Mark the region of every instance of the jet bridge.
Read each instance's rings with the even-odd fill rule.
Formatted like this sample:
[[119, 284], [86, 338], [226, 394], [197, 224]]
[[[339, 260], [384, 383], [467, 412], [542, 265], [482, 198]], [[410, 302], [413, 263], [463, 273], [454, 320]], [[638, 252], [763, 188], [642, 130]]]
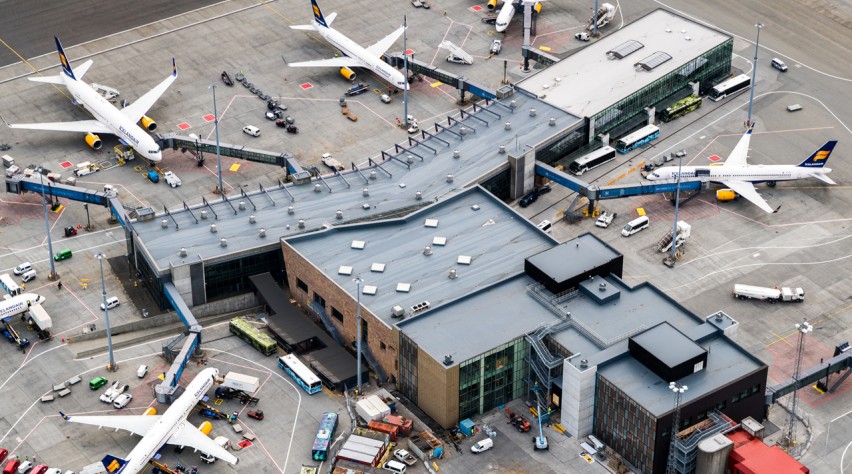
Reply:
[[186, 333], [180, 335], [174, 342], [184, 339], [183, 347], [174, 359], [162, 382], [155, 387], [156, 400], [161, 403], [170, 403], [180, 395], [177, 393], [179, 380], [191, 356], [200, 356], [201, 333], [202, 329], [190, 310], [183, 300], [173, 283], [167, 281], [164, 285], [164, 293], [187, 329]]
[[[486, 90], [485, 87], [477, 83], [472, 82], [464, 77], [450, 73], [411, 58], [408, 58], [408, 65], [409, 74], [427, 76], [453, 87], [463, 92], [468, 92], [482, 98], [491, 100], [497, 98], [494, 92]], [[400, 69], [404, 67], [404, 57], [402, 52], [387, 53], [381, 58], [391, 65]]]

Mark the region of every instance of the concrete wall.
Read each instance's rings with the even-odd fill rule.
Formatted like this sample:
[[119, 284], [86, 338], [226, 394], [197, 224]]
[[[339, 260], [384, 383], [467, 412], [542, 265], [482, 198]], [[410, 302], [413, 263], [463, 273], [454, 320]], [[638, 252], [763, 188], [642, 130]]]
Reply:
[[596, 372], [596, 367], [589, 367], [585, 369], [579, 369], [566, 360], [563, 364], [563, 384], [561, 401], [562, 419], [562, 424], [571, 435], [579, 438], [591, 434], [593, 430]]
[[183, 264], [185, 265], [174, 266], [171, 270], [172, 282], [184, 301], [189, 307], [193, 307], [194, 303], [193, 299], [192, 284], [189, 264]]
[[[510, 200], [518, 199], [533, 189], [535, 176], [535, 164], [536, 154], [534, 149], [530, 149], [524, 153], [517, 156], [513, 154], [508, 157], [510, 168]], [[513, 153], [522, 153], [521, 149]], [[520, 145], [527, 150], [527, 145]]]
[[[284, 240], [282, 244], [288, 286], [292, 296], [302, 308], [311, 311], [315, 295], [319, 294], [325, 301], [325, 312], [342, 336], [346, 344], [354, 342], [357, 337], [357, 302], [352, 296], [308, 261]], [[366, 342], [377, 361], [388, 376], [398, 377], [398, 345], [399, 337], [396, 329], [379, 319], [362, 305], [361, 314], [362, 321], [366, 322], [367, 328]], [[342, 322], [333, 316], [334, 308], [344, 316]], [[298, 287], [299, 280], [309, 287], [307, 292]], [[355, 288], [355, 282], [351, 285]]]
[[418, 349], [418, 406], [443, 427], [449, 428], [458, 424], [459, 410], [459, 366], [446, 367], [440, 362], [434, 359], [422, 349]]

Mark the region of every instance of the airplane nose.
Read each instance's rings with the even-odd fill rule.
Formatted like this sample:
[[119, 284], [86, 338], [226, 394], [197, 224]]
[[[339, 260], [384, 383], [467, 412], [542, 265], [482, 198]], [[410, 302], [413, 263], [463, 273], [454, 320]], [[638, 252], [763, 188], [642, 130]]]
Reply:
[[149, 160], [158, 162], [162, 160], [162, 151], [158, 151], [153, 153], [148, 153], [148, 158]]

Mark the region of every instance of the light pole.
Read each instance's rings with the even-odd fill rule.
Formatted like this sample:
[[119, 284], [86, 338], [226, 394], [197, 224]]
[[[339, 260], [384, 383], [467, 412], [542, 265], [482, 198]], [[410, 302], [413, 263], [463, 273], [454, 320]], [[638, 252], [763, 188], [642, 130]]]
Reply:
[[[403, 34], [404, 48], [403, 52], [404, 60], [404, 84], [403, 91], [404, 113], [404, 119], [403, 123], [406, 130], [409, 128], [408, 117], [408, 112], [407, 91], [409, 86], [409, 82], [407, 54], [407, 16], [404, 16]], [[360, 388], [360, 382], [359, 384], [359, 390]]]
[[683, 393], [689, 388], [686, 385], [678, 386], [676, 382], [670, 382], [669, 387], [675, 394], [675, 409], [673, 417], [673, 423], [671, 428], [670, 437], [671, 435], [669, 452], [667, 460], [666, 474], [675, 474], [678, 472], [676, 466], [676, 457], [675, 453], [676, 443], [676, 437], [679, 429], [680, 405]]
[[105, 283], [103, 267], [103, 260], [106, 256], [102, 253], [98, 253], [96, 256], [100, 262], [100, 266], [102, 286], [102, 294], [104, 311], [106, 326], [107, 341], [108, 345], [109, 359], [109, 364], [107, 367], [107, 371], [117, 371], [118, 368], [114, 361], [111, 337], [111, 331], [108, 313], [107, 299], [105, 287]]
[[360, 292], [360, 288], [363, 281], [359, 275], [354, 280], [356, 283], [356, 297], [357, 305], [356, 314], [357, 336], [356, 344], [357, 390], [357, 395], [361, 393], [362, 376], [361, 363], [361, 340], [362, 336], [361, 317]]
[[682, 156], [678, 157], [679, 162], [678, 167], [678, 173], [676, 186], [674, 220], [672, 238], [671, 257], [671, 267], [675, 266], [676, 257], [677, 235], [678, 220], [679, 198], [679, 193], [681, 180], [682, 160]]
[[212, 84], [209, 86], [213, 91], [214, 119], [214, 123], [216, 143], [217, 162], [218, 178], [218, 186], [220, 195], [224, 198], [225, 194], [223, 186], [220, 148], [218, 122], [219, 124], [216, 102], [216, 84]]
[[747, 124], [748, 128], [752, 126], [752, 108], [754, 93], [756, 77], [757, 64], [758, 58], [759, 40], [760, 30], [765, 26], [761, 23], [757, 23], [755, 26], [757, 29], [757, 36], [756, 41], [753, 68], [753, 74], [751, 84], [749, 104]]
[[49, 222], [46, 203], [46, 197], [44, 189], [43, 176], [39, 169], [39, 175], [42, 188], [42, 200], [45, 220], [46, 230], [49, 251], [50, 273], [47, 278], [52, 281], [58, 278], [58, 275], [55, 271], [54, 258], [53, 260], [52, 242]]

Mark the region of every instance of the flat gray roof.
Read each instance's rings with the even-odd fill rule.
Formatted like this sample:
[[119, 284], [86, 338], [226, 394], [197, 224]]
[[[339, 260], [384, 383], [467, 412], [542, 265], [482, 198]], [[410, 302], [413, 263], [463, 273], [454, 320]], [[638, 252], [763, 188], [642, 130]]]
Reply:
[[611, 261], [620, 256], [620, 253], [602, 241], [587, 233], [558, 246], [543, 251], [526, 259], [530, 262], [530, 263], [557, 282], [562, 282]]
[[685, 335], [675, 329], [667, 323], [662, 323], [633, 337], [633, 341], [638, 344], [668, 367], [672, 368], [705, 352], [701, 347]]
[[436, 360], [443, 361], [445, 355], [451, 355], [454, 361], [450, 366], [458, 364], [531, 332], [540, 324], [557, 322], [558, 318], [526, 294], [526, 287], [536, 282], [524, 274], [520, 274], [476, 293], [414, 318], [398, 323], [399, 329]]
[[[613, 32], [544, 70], [518, 83], [518, 87], [537, 95], [546, 103], [580, 117], [591, 117], [696, 58], [707, 51], [729, 39], [728, 35], [662, 9], [658, 9], [639, 19], [620, 30]], [[639, 63], [658, 51], [666, 53], [672, 58], [650, 71], [634, 69], [634, 64]], [[622, 59], [608, 59], [606, 52], [616, 49], [630, 40], [638, 41], [644, 46]]]
[[[271, 184], [267, 189], [268, 194], [258, 191], [248, 193], [248, 199], [237, 194], [229, 197], [232, 206], [220, 199], [209, 206], [198, 204], [191, 206], [194, 216], [186, 209], [170, 209], [171, 216], [158, 215], [156, 219], [144, 222], [132, 222], [139, 246], [162, 275], [170, 266], [203, 261], [208, 264], [232, 259], [241, 254], [249, 255], [276, 249], [280, 238], [318, 230], [324, 227], [368, 218], [377, 219], [385, 214], [439, 200], [456, 193], [507, 163], [507, 154], [498, 153], [498, 145], [505, 145], [508, 154], [514, 152], [517, 144], [538, 144], [576, 123], [579, 119], [524, 93], [517, 93], [510, 97], [517, 105], [513, 112], [508, 106], [492, 102], [488, 107], [466, 111], [465, 118], [454, 115], [470, 132], [462, 139], [445, 130], [435, 134], [447, 144], [435, 139], [428, 139], [411, 147], [411, 151], [424, 159], [414, 156], [409, 170], [406, 164], [406, 151], [400, 154], [402, 161], [376, 158], [387, 172], [364, 163], [363, 175], [354, 171], [345, 172], [344, 177], [325, 175], [327, 186], [319, 182], [298, 186], [289, 184], [285, 187], [295, 199], [294, 203], [285, 190]], [[454, 122], [446, 127], [458, 134], [461, 124]], [[505, 121], [512, 121], [511, 133], [503, 129]], [[267, 238], [259, 237], [259, 228], [266, 228]], [[208, 220], [201, 220], [200, 212], [207, 209]], [[556, 117], [556, 126], [548, 126], [549, 117]], [[187, 257], [179, 257], [180, 248], [187, 248]], [[538, 113], [532, 118], [527, 111], [535, 107]], [[296, 213], [289, 215], [286, 208], [292, 204]], [[220, 245], [220, 238], [228, 239], [226, 248]], [[336, 210], [344, 212], [341, 220], [336, 219]], [[211, 233], [209, 226], [216, 223], [217, 233]], [[361, 194], [365, 187], [370, 189], [368, 198]], [[252, 213], [257, 221], [254, 225], [248, 222]], [[239, 210], [239, 201], [245, 201], [245, 210]], [[414, 199], [417, 191], [422, 192], [422, 200]], [[297, 227], [300, 219], [305, 221], [305, 228]], [[453, 158], [454, 149], [460, 152], [460, 158]], [[371, 171], [375, 171], [376, 179], [368, 179]], [[452, 182], [446, 181], [449, 174], [455, 176]], [[164, 218], [169, 227], [160, 227]]]
[[[524, 257], [555, 245], [556, 241], [483, 189], [476, 186], [404, 218], [334, 227], [324, 231], [286, 239], [287, 243], [355, 299], [356, 285], [352, 280], [359, 275], [363, 278], [361, 303], [390, 326], [398, 320], [391, 318], [393, 305], [401, 305], [409, 316], [412, 305], [427, 301], [435, 308], [504, 279], [523, 272]], [[350, 267], [348, 275], [338, 274], [341, 266]], [[362, 249], [352, 248], [356, 240], [364, 243]], [[450, 270], [457, 270], [457, 279], [448, 278]], [[424, 255], [425, 246], [430, 246], [432, 255]], [[406, 292], [397, 288], [402, 284], [410, 285]], [[469, 264], [459, 263], [465, 256], [471, 260]], [[443, 245], [435, 242], [441, 238], [446, 239]], [[364, 294], [371, 291], [375, 286], [375, 294]]]

